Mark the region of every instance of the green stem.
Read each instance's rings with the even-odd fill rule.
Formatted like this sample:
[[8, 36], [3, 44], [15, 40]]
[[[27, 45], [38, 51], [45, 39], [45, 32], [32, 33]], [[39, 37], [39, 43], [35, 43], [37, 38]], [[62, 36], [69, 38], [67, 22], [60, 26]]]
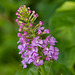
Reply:
[[[35, 38], [35, 34], [33, 29], [29, 26], [30, 30], [31, 30], [31, 31], [33, 34], [33, 38]], [[29, 25], [29, 21], [28, 20], [28, 25]]]
[[51, 59], [50, 65], [49, 72], [48, 70], [48, 75], [50, 75], [51, 71], [52, 62], [53, 62]]
[[30, 27], [32, 34], [33, 32], [33, 36], [35, 39], [35, 34], [33, 29]]
[[42, 65], [41, 67], [40, 65], [41, 73], [42, 75], [46, 75], [44, 65]]

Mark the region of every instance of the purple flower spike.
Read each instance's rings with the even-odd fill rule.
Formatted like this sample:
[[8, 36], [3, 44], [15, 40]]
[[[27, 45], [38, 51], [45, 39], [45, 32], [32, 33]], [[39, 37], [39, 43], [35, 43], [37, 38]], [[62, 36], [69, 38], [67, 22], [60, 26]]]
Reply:
[[44, 64], [44, 61], [50, 61], [52, 59], [57, 60], [58, 58], [59, 53], [59, 49], [56, 47], [54, 47], [57, 42], [55, 38], [52, 36], [51, 37], [51, 33], [50, 35], [46, 37], [47, 36], [45, 35], [50, 33], [50, 31], [49, 29], [44, 29], [46, 28], [41, 26], [45, 24], [44, 23], [43, 21], [39, 21], [39, 24], [35, 23], [35, 21], [39, 15], [36, 13], [35, 13], [34, 9], [33, 11], [29, 9], [31, 8], [29, 6], [27, 9], [26, 5], [21, 5], [17, 11], [16, 13], [17, 17], [16, 21], [19, 26], [19, 29], [18, 29], [20, 33], [17, 33], [18, 38], [19, 36], [19, 41], [17, 42], [19, 51], [19, 54], [21, 54], [21, 58], [23, 59], [21, 62], [23, 66], [23, 70], [25, 68], [27, 68], [27, 64], [31, 64], [32, 62], [35, 66], [39, 66]]

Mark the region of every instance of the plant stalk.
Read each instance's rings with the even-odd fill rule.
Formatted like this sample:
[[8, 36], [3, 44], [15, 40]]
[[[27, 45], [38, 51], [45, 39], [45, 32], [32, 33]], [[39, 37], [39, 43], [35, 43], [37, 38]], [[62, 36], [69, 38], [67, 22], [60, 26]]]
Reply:
[[41, 71], [41, 75], [46, 75], [45, 69], [43, 64], [42, 66], [40, 66]]

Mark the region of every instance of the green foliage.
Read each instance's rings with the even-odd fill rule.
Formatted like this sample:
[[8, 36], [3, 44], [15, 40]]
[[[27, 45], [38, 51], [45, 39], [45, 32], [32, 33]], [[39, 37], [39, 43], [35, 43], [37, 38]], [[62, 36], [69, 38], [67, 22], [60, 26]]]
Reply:
[[18, 72], [14, 75], [36, 75], [34, 74], [38, 75], [38, 68], [37, 68], [35, 66], [25, 69], [20, 70], [22, 71], [18, 70]]
[[58, 62], [62, 63], [63, 64], [68, 68], [74, 73], [75, 67], [74, 69], [75, 61], [75, 57], [74, 59], [75, 55], [75, 20], [74, 22], [75, 18], [75, 15], [74, 17], [75, 13], [75, 2], [66, 2], [66, 3], [56, 10], [55, 14], [53, 15], [49, 22], [49, 24], [51, 28], [49, 29], [51, 29], [51, 33], [56, 37], [59, 43], [58, 44], [59, 47], [61, 51], [59, 57]]
[[75, 0], [4, 0], [0, 0], [0, 75], [40, 75], [40, 72], [38, 72], [38, 67], [32, 65], [32, 64], [27, 66], [29, 67], [27, 69], [23, 69], [20, 62], [21, 61], [20, 54], [19, 56], [17, 46], [18, 36], [17, 38], [18, 27], [16, 23], [15, 22], [16, 17], [15, 14], [19, 6], [22, 5], [26, 4], [26, 5], [31, 7], [32, 10], [36, 10], [36, 11], [39, 15], [39, 19], [38, 17], [37, 22], [40, 20], [44, 21], [45, 23], [45, 27], [50, 29], [50, 31], [55, 38], [56, 38], [58, 42], [57, 46], [60, 50], [59, 58], [56, 63], [54, 60], [50, 69], [51, 62], [45, 62], [45, 66], [46, 72], [47, 75], [75, 75], [75, 43], [75, 2], [74, 2]]
[[73, 75], [71, 71], [64, 65], [62, 63], [52, 62], [52, 65], [51, 62], [45, 62], [46, 75]]

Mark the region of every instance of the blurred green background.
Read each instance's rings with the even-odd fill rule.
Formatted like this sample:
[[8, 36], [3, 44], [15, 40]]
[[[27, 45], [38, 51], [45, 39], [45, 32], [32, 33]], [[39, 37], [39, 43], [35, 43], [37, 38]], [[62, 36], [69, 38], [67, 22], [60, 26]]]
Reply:
[[[21, 63], [20, 63], [22, 59], [21, 58], [19, 54], [18, 55], [19, 50], [17, 49], [17, 45], [18, 46], [16, 42], [18, 41], [17, 33], [18, 31], [18, 26], [15, 21], [16, 17], [16, 15], [15, 14], [20, 5], [24, 5], [25, 4], [31, 8], [32, 10], [36, 10], [36, 11], [39, 15], [39, 19], [38, 17], [37, 21], [41, 20], [45, 22], [45, 28], [51, 29], [50, 30], [51, 34], [57, 39], [58, 43], [56, 46], [60, 49], [59, 59], [55, 62], [53, 62], [53, 63], [50, 70], [49, 75], [75, 75], [75, 0], [0, 0], [0, 75], [38, 75], [38, 68], [32, 65], [28, 65], [28, 67], [27, 69], [23, 69]], [[45, 64], [46, 74], [48, 75], [48, 73], [50, 66], [50, 62], [45, 62]]]

